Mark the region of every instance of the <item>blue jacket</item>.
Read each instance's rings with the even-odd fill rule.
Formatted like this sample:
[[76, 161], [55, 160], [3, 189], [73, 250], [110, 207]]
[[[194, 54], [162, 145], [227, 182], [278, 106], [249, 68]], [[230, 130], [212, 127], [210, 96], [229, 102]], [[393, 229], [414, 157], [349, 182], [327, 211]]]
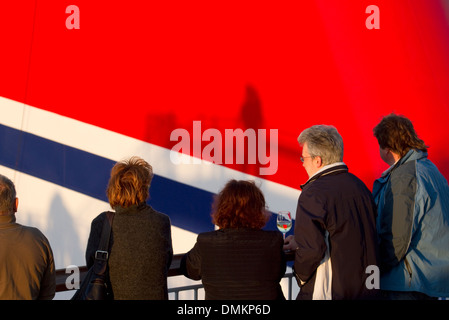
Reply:
[[434, 297], [449, 297], [449, 187], [446, 180], [431, 161], [427, 159], [427, 153], [415, 150], [411, 150], [398, 161], [389, 172], [374, 182], [373, 195], [378, 208], [377, 227], [381, 266], [381, 289], [399, 291], [418, 291]]

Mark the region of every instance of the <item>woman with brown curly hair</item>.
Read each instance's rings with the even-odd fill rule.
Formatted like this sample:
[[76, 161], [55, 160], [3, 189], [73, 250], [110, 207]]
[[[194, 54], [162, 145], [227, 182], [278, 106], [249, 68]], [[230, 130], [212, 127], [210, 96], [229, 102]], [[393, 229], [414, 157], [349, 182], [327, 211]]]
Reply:
[[195, 246], [183, 258], [181, 262], [181, 269], [184, 275], [194, 280], [202, 280], [205, 291], [205, 300], [266, 299], [285, 299], [279, 283], [286, 270], [286, 263], [283, 251], [283, 238], [281, 233], [277, 231], [266, 231], [262, 230], [269, 218], [262, 192], [253, 182], [230, 180], [216, 198], [213, 206], [212, 221], [218, 226], [219, 230], [199, 234]]
[[[106, 193], [111, 207], [115, 212], [112, 227], [110, 246], [111, 250], [108, 263], [110, 279], [114, 299], [128, 300], [149, 299], [155, 300], [168, 299], [167, 284], [167, 276], [173, 254], [171, 236], [171, 224], [168, 216], [155, 210], [145, 202], [149, 196], [149, 189], [153, 175], [152, 166], [139, 157], [133, 157], [128, 160], [116, 163], [112, 170]], [[95, 253], [99, 245], [103, 224], [107, 219], [105, 211], [92, 221], [90, 234], [86, 252], [86, 259], [87, 267], [91, 267], [94, 262]]]

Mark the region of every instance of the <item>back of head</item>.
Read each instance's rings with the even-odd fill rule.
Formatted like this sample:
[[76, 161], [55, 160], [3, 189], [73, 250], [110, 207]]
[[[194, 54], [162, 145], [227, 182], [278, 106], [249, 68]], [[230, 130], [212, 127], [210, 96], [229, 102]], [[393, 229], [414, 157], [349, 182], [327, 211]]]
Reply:
[[374, 135], [377, 139], [380, 147], [383, 149], [389, 149], [393, 152], [396, 153], [402, 157], [411, 149], [416, 149], [427, 153], [427, 147], [423, 140], [419, 139], [414, 129], [412, 122], [406, 117], [392, 113], [389, 115], [384, 117], [377, 126], [373, 129]]
[[230, 180], [217, 196], [214, 202], [212, 215], [213, 223], [217, 225], [220, 229], [227, 228], [246, 228], [259, 229], [263, 227], [269, 219], [269, 215], [266, 209], [265, 199], [261, 190], [251, 181], [244, 181]]
[[152, 166], [144, 160], [138, 157], [131, 157], [130, 159], [116, 163], [112, 169], [111, 174], [106, 193], [112, 208], [119, 206], [125, 208], [145, 202], [149, 196], [149, 189], [153, 175]]
[[302, 131], [298, 138], [298, 143], [302, 146], [307, 143], [309, 153], [313, 157], [320, 156], [324, 165], [328, 165], [334, 163], [343, 161], [343, 139], [334, 126], [324, 125], [315, 125]]
[[0, 215], [6, 215], [14, 213], [15, 210], [14, 205], [15, 207], [16, 192], [15, 187], [12, 181], [8, 178], [2, 175], [0, 175]]

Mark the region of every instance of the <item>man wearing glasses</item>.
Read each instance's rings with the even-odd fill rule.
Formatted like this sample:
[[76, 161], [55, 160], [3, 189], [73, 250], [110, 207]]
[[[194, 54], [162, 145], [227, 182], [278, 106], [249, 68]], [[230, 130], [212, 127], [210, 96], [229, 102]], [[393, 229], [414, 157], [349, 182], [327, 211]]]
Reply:
[[377, 265], [377, 255], [375, 222], [376, 208], [371, 192], [359, 178], [349, 172], [347, 167], [343, 162], [343, 140], [334, 126], [316, 125], [305, 130], [297, 137], [302, 150], [301, 160], [309, 178], [301, 187], [302, 191], [298, 201], [295, 224], [294, 235], [286, 238], [284, 249], [295, 250], [294, 272], [300, 288], [297, 299], [305, 300], [310, 299], [366, 299], [376, 297], [378, 290], [366, 285], [368, 267]]

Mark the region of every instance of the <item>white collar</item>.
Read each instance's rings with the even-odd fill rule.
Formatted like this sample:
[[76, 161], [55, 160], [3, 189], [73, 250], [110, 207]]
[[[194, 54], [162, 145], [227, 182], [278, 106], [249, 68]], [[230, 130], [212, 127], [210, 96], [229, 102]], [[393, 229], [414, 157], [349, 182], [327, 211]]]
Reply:
[[343, 162], [337, 162], [327, 165], [324, 166], [320, 169], [312, 176], [306, 181], [308, 181], [321, 172], [328, 169], [336, 166], [345, 165], [345, 163]]

